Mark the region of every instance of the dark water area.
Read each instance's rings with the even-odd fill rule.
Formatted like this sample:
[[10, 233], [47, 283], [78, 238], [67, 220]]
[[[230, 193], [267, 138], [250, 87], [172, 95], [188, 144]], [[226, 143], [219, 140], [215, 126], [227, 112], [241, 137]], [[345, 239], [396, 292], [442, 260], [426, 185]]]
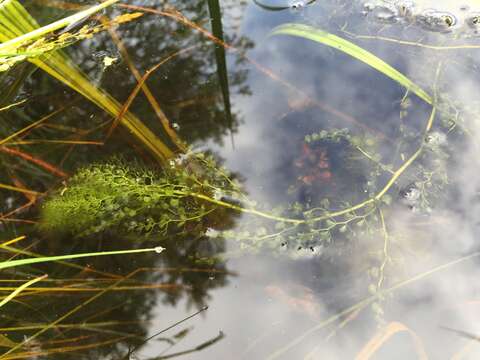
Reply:
[[[478, 37], [432, 32], [411, 24], [377, 22], [362, 14], [362, 1], [270, 2], [242, 1], [147, 1], [121, 2], [99, 13], [111, 19], [125, 12], [145, 12], [144, 16], [64, 48], [73, 63], [83, 70], [95, 88], [102, 88], [124, 105], [137, 84], [135, 70], [141, 76], [159, 64], [145, 82], [149, 90], [139, 92], [129, 109], [166, 145], [180, 154], [160, 163], [154, 153], [107, 112], [33, 64], [23, 62], [0, 74], [0, 228], [2, 261], [27, 257], [162, 247], [164, 252], [92, 257], [2, 269], [2, 298], [29, 280], [47, 273], [49, 277], [28, 287], [1, 308], [0, 359], [444, 359], [477, 359], [480, 355], [478, 285], [479, 164], [478, 159]], [[120, 161], [121, 166], [146, 166], [154, 173], [133, 172], [133, 181], [145, 186], [154, 183], [164, 167], [171, 168], [174, 182], [177, 168], [185, 166], [214, 188], [219, 177], [209, 176], [184, 159], [176, 144], [161, 125], [162, 116], [191, 152], [210, 154], [240, 186], [244, 197], [234, 198], [230, 192], [212, 191], [212, 204], [227, 203], [207, 213], [199, 224], [183, 219], [179, 224], [155, 229], [147, 237], [149, 218], [165, 214], [154, 206], [141, 208], [105, 202], [112, 210], [95, 220], [96, 214], [56, 215], [69, 226], [58, 231], [45, 230], [44, 204], [54, 196], [67, 199], [76, 182], [71, 177], [90, 164]], [[286, 23], [299, 23], [323, 30], [347, 40], [382, 59], [431, 95], [431, 105], [377, 69], [337, 49], [298, 36], [272, 35], [274, 29]], [[79, 5], [96, 5], [95, 1], [54, 1], [32, 0], [21, 3], [42, 26], [77, 11]], [[182, 200], [155, 200], [169, 202], [165, 209], [180, 217], [196, 212], [195, 203], [186, 203], [186, 214], [176, 212]], [[99, 183], [93, 182], [81, 201], [97, 197]], [[155, 193], [146, 192], [141, 201], [155, 199]], [[93, 217], [94, 227], [83, 226], [87, 217]], [[22, 129], [49, 115], [29, 131]], [[93, 27], [100, 20], [92, 18], [86, 23]], [[107, 225], [124, 215], [111, 229]], [[220, 4], [221, 18], [214, 10]]]

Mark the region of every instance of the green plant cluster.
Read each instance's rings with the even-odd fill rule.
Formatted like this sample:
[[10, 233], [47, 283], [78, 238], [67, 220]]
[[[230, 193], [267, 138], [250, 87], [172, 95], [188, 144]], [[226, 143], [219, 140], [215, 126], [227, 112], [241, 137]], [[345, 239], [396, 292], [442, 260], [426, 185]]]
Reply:
[[119, 233], [164, 234], [189, 229], [194, 230], [196, 226], [206, 226], [209, 218], [218, 207], [213, 203], [219, 194], [231, 196], [238, 191], [235, 184], [223, 169], [219, 168], [213, 157], [202, 154], [195, 154], [172, 162], [161, 170], [148, 169], [139, 164], [128, 164], [124, 161], [115, 159], [108, 163], [94, 164], [81, 169], [70, 179], [65, 188], [58, 191], [45, 201], [41, 210], [41, 228], [47, 232], [66, 233], [78, 236], [83, 236], [106, 231], [114, 231]]
[[[387, 193], [394, 183], [390, 181], [382, 188], [380, 180], [382, 175], [396, 177], [407, 169], [402, 167], [394, 173], [392, 165], [383, 165], [381, 156], [377, 150], [377, 143], [368, 137], [354, 136], [344, 129], [332, 129], [307, 136], [305, 140], [308, 144], [340, 143], [349, 149], [344, 155], [348, 156], [342, 166], [357, 163], [363, 165], [352, 170], [352, 174], [364, 173], [365, 181], [358, 193], [350, 200], [326, 197], [314, 203], [294, 201], [274, 207], [264, 204], [258, 204], [245, 195], [231, 173], [217, 163], [213, 156], [200, 153], [191, 153], [172, 160], [161, 170], [148, 169], [142, 165], [115, 159], [107, 163], [94, 164], [81, 169], [69, 181], [64, 188], [52, 195], [43, 205], [41, 213], [41, 227], [48, 232], [67, 233], [79, 237], [109, 231], [119, 235], [131, 233], [147, 235], [158, 234], [163, 236], [185, 234], [206, 235], [211, 238], [236, 240], [240, 250], [252, 253], [264, 252], [286, 254], [291, 257], [302, 257], [321, 254], [333, 241], [372, 237], [383, 234], [384, 220], [380, 221], [379, 214], [383, 209], [387, 209], [398, 196]], [[422, 210], [431, 207], [431, 193], [439, 192], [446, 182], [445, 154], [442, 148], [443, 134], [431, 131], [425, 139], [425, 152], [404, 176], [413, 178], [415, 189], [420, 195], [413, 205]], [[232, 218], [241, 214], [248, 217], [232, 230]]]

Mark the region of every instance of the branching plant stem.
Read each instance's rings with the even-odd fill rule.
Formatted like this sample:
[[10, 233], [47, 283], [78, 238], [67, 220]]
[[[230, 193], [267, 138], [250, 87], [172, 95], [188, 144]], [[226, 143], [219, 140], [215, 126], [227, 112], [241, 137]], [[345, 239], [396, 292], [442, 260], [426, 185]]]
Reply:
[[[203, 194], [197, 193], [188, 193], [188, 195], [204, 200], [217, 205], [241, 212], [259, 216], [265, 218], [272, 220], [289, 223], [298, 224], [313, 223], [332, 218], [334, 218], [351, 213], [357, 210], [364, 208], [369, 205], [379, 201], [391, 188], [397, 180], [420, 155], [424, 149], [425, 143], [425, 136], [423, 137], [422, 142], [419, 147], [412, 156], [408, 159], [395, 171], [390, 179], [384, 187], [377, 195], [353, 206], [338, 211], [330, 212], [320, 216], [308, 219], [296, 219], [279, 216], [257, 210], [234, 205], [224, 201], [214, 199]], [[426, 126], [424, 135], [430, 130], [434, 121], [436, 113], [436, 108], [434, 105], [433, 107]], [[183, 191], [181, 194], [184, 195]]]

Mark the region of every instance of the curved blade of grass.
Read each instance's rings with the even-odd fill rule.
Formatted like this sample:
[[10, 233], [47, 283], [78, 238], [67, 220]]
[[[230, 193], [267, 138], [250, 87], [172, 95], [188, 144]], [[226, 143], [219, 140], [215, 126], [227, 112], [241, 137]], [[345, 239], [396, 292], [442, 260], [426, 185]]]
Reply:
[[49, 275], [45, 275], [38, 277], [31, 280], [27, 282], [16, 288], [16, 289], [0, 302], [0, 308], [9, 302], [16, 296], [25, 289], [33, 284], [46, 278]]
[[28, 99], [22, 99], [24, 100], [17, 101], [6, 106], [0, 108], [0, 112], [5, 111], [18, 106], [23, 104], [24, 103], [28, 101]]
[[355, 360], [367, 360], [371, 359], [374, 354], [387, 342], [395, 335], [399, 333], [407, 333], [411, 337], [417, 355], [417, 359], [424, 360], [429, 360], [424, 346], [420, 337], [413, 331], [403, 324], [398, 322], [391, 322], [384, 328], [379, 331], [362, 349], [355, 358]]
[[116, 255], [125, 254], [129, 254], [147, 252], [155, 252], [160, 253], [165, 249], [161, 247], [156, 247], [154, 248], [137, 249], [129, 250], [109, 251], [101, 252], [97, 252], [65, 255], [55, 256], [36, 258], [32, 258], [0, 262], [0, 270], [3, 269], [13, 267], [28, 265], [36, 263], [40, 263], [56, 261], [61, 260], [68, 260], [87, 257], [96, 256]]
[[[293, 8], [292, 7], [292, 5], [270, 5], [264, 4], [257, 0], [253, 0], [253, 3], [265, 10], [272, 11], [281, 11], [289, 9]], [[309, 5], [315, 2], [317, 0], [308, 0], [303, 6]]]
[[271, 35], [289, 35], [308, 39], [326, 45], [341, 51], [359, 60], [392, 79], [412, 92], [427, 103], [433, 105], [433, 100], [431, 96], [419, 86], [412, 81], [400, 72], [375, 55], [345, 39], [317, 28], [307, 25], [301, 24], [289, 23], [280, 26], [272, 30]]

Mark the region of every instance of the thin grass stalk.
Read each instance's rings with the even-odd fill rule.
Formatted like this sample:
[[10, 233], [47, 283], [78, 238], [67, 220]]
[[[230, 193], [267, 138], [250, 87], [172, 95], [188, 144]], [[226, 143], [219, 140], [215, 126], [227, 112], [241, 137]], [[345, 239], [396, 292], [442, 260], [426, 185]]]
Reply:
[[[170, 126], [170, 122], [157, 100], [149, 88], [146, 83], [142, 82], [141, 87], [144, 94], [161, 123], [163, 129], [170, 139], [181, 152], [185, 152], [187, 149], [182, 142], [175, 130]], [[142, 81], [142, 76], [132, 61], [127, 49], [114, 28], [108, 28], [110, 35], [128, 66], [131, 72], [137, 81], [138, 84]], [[122, 118], [126, 112], [125, 105], [122, 105], [122, 110], [115, 120], [116, 121]], [[102, 22], [106, 22], [105, 18], [102, 16]]]
[[80, 310], [89, 304], [105, 294], [112, 288], [117, 286], [124, 281], [130, 279], [136, 274], [141, 271], [141, 269], [137, 269], [126, 276], [119, 279], [113, 284], [109, 287], [106, 288], [75, 307], [54, 321], [50, 323], [40, 330], [35, 333], [31, 336], [15, 346], [10, 349], [6, 352], [4, 354], [0, 355], [0, 359], [8, 359], [15, 358], [16, 353], [8, 357], [5, 355], [11, 354], [22, 348], [26, 343], [35, 339], [47, 331], [55, 327], [60, 323]]
[[147, 252], [155, 252], [159, 253], [163, 251], [163, 248], [159, 247], [153, 248], [138, 249], [126, 250], [113, 251], [99, 252], [85, 253], [77, 254], [73, 254], [54, 256], [35, 258], [22, 259], [0, 262], [0, 270], [7, 268], [14, 267], [29, 265], [36, 263], [42, 263], [63, 260], [70, 260], [80, 258], [96, 256], [103, 256], [114, 255], [129, 254]]
[[273, 360], [278, 358], [307, 338], [309, 336], [321, 330], [330, 325], [339, 319], [367, 306], [382, 297], [392, 293], [404, 287], [429, 277], [441, 271], [444, 271], [454, 266], [475, 258], [480, 256], [480, 252], [476, 252], [471, 254], [438, 266], [407, 279], [399, 282], [387, 289], [377, 291], [377, 293], [362, 300], [353, 305], [321, 322], [308, 330], [284, 346], [268, 356], [267, 360]]
[[[64, 52], [60, 51], [54, 51], [47, 55], [28, 60], [88, 99], [107, 112], [116, 117], [121, 112], [121, 105], [111, 96], [95, 86], [81, 70], [75, 65], [70, 60]], [[5, 0], [0, 5], [0, 42], [6, 42], [39, 28], [38, 24], [35, 20], [17, 0]], [[142, 143], [160, 160], [164, 161], [174, 156], [174, 152], [170, 149], [149, 129], [132, 113], [126, 113], [122, 118], [120, 123], [124, 126]]]
[[[232, 130], [233, 121], [231, 111], [231, 107], [228, 74], [225, 47], [219, 44], [215, 44], [215, 55], [217, 66], [217, 73], [224, 103], [224, 108], [228, 127]], [[218, 0], [208, 0], [208, 6], [211, 22], [212, 34], [224, 44], [222, 17], [220, 5]]]

